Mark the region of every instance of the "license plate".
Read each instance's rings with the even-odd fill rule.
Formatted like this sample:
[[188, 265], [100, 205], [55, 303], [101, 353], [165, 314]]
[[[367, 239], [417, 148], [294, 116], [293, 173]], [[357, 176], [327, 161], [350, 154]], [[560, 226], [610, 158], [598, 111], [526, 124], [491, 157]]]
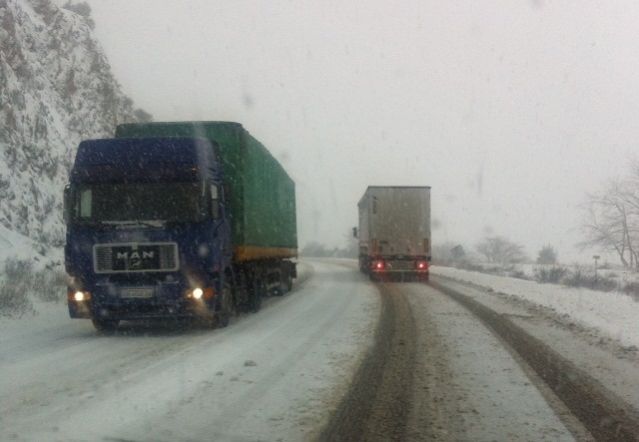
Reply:
[[149, 298], [153, 297], [154, 292], [154, 288], [122, 288], [120, 291], [120, 296], [123, 298]]

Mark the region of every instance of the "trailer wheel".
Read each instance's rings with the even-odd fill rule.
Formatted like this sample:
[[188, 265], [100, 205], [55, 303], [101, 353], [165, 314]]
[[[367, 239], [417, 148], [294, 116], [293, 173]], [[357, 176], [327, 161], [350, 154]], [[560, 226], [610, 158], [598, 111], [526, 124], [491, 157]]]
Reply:
[[290, 291], [292, 287], [292, 278], [288, 270], [283, 270], [280, 272], [279, 287], [273, 292], [277, 296], [282, 296]]
[[285, 280], [285, 284], [286, 292], [290, 292], [292, 290], [293, 286], [293, 279], [292, 275], [288, 272], [287, 272]]
[[261, 309], [262, 299], [265, 293], [265, 286], [261, 278], [253, 278], [253, 288], [250, 292], [249, 297], [249, 308], [251, 312], [256, 313]]
[[113, 333], [117, 330], [119, 323], [119, 319], [102, 319], [92, 318], [92, 322], [96, 330], [99, 332], [107, 334], [109, 333]]

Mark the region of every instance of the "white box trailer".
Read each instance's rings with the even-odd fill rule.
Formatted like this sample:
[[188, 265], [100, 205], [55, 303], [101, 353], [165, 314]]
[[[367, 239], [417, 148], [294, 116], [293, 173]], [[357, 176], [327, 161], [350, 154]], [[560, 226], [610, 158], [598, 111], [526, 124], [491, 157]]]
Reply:
[[359, 231], [355, 232], [359, 239], [359, 259], [360, 269], [365, 273], [369, 274], [372, 280], [381, 279], [390, 279], [411, 280], [415, 279], [428, 280], [431, 255], [430, 204], [430, 186], [369, 186], [358, 204], [359, 212]]

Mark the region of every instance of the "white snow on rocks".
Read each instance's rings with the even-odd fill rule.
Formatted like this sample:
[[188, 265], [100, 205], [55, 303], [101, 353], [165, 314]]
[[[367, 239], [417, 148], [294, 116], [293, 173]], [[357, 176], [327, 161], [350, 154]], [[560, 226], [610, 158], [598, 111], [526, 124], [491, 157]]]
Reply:
[[62, 217], [62, 192], [77, 146], [81, 139], [102, 137], [112, 135], [118, 122], [135, 121], [132, 101], [123, 94], [119, 85], [113, 76], [108, 62], [100, 46], [93, 36], [91, 28], [86, 18], [58, 6], [50, 0], [7, 0], [0, 2], [0, 224], [29, 238], [37, 244], [41, 253], [50, 247], [59, 248], [64, 241]]

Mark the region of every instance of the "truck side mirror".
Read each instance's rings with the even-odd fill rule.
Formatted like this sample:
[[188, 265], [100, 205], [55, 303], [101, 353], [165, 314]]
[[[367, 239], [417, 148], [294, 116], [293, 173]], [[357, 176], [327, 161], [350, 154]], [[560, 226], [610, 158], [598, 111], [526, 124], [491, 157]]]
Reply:
[[218, 219], [220, 216], [220, 208], [219, 189], [216, 184], [210, 184], [210, 189], [211, 205], [210, 203], [211, 217], [214, 219]]
[[352, 230], [353, 237], [356, 238], [358, 237], [358, 231], [357, 227], [353, 227]]
[[63, 219], [66, 225], [70, 222], [71, 218], [71, 212], [72, 208], [71, 199], [71, 189], [69, 185], [66, 185], [64, 189], [63, 196]]

